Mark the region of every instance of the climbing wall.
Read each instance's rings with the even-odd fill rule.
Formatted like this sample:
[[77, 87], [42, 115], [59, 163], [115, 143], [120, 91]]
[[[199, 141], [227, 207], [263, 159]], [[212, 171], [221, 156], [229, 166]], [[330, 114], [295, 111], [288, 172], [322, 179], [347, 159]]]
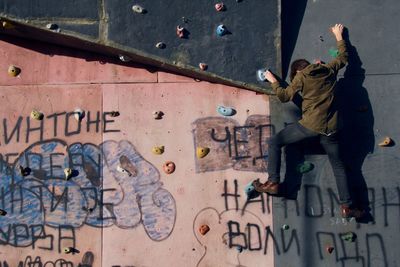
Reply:
[[[86, 267], [149, 266], [273, 266], [271, 198], [264, 195], [248, 201], [244, 191], [247, 184], [255, 178], [264, 178], [268, 148], [266, 141], [273, 131], [269, 115], [269, 98], [250, 91], [199, 81], [186, 77], [89, 53], [1, 35], [0, 52], [2, 60], [0, 64], [0, 209], [6, 211], [6, 215], [0, 217], [0, 266], [77, 266]], [[33, 109], [44, 115], [40, 121], [30, 116]], [[66, 177], [64, 171], [70, 167], [73, 175]]]
[[[0, 4], [0, 18], [7, 23], [0, 28], [1, 32], [53, 42], [65, 45], [113, 55], [114, 57], [123, 56], [123, 60], [132, 59], [187, 74], [202, 79], [227, 83], [259, 91], [266, 91], [266, 86], [255, 79], [257, 69], [265, 67], [279, 70], [280, 36], [280, 0], [228, 0], [223, 2], [213, 1], [164, 1], [96, 0], [74, 1], [67, 0], [55, 2], [50, 0], [33, 1], [28, 6], [25, 1], [3, 0]], [[199, 68], [200, 63], [206, 64], [207, 68]]]
[[[275, 247], [275, 266], [308, 266], [399, 266], [398, 243], [399, 238], [398, 223], [400, 215], [399, 160], [400, 152], [397, 145], [400, 134], [400, 129], [396, 121], [400, 114], [398, 109], [399, 97], [396, 87], [400, 80], [399, 75], [397, 35], [399, 37], [398, 18], [400, 7], [397, 1], [391, 0], [382, 2], [372, 1], [299, 1], [300, 10], [282, 18], [282, 32], [293, 34], [282, 39], [295, 42], [294, 49], [288, 43], [281, 53], [293, 60], [303, 58], [310, 60], [321, 59], [326, 62], [332, 60], [337, 50], [333, 37], [329, 32], [329, 27], [336, 23], [343, 23], [348, 29], [346, 37], [350, 42], [350, 52], [349, 65], [340, 73], [339, 80], [338, 94], [342, 131], [342, 149], [353, 194], [356, 204], [367, 209], [369, 213], [364, 219], [359, 221], [342, 219], [338, 209], [336, 184], [327, 157], [315, 141], [299, 145], [306, 153], [305, 159], [315, 165], [314, 169], [301, 177], [293, 170], [297, 161], [292, 161], [287, 164], [286, 182], [297, 200], [274, 199], [274, 224], [278, 238]], [[282, 105], [274, 101], [272, 105], [271, 115], [274, 125], [279, 129], [298, 118], [298, 109], [294, 103]], [[285, 224], [289, 225], [296, 236], [293, 240], [286, 240], [286, 244], [297, 244], [297, 250], [286, 251], [284, 240], [279, 238], [282, 231], [278, 228]], [[393, 146], [378, 146], [387, 136], [394, 140]], [[291, 19], [300, 17], [301, 23], [291, 28]], [[350, 231], [357, 236], [352, 242], [345, 238]], [[292, 146], [287, 149], [287, 158], [291, 157]], [[300, 192], [297, 188], [301, 183]]]

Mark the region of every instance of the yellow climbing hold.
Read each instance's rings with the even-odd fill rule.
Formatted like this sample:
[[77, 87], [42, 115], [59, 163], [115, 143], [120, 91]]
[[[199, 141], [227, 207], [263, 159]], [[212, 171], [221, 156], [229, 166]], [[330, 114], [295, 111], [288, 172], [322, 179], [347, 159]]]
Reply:
[[160, 155], [164, 153], [165, 149], [165, 147], [163, 146], [155, 146], [152, 148], [152, 152], [157, 155]]
[[33, 119], [38, 120], [42, 120], [44, 115], [42, 115], [44, 114], [36, 110], [32, 110], [30, 116]]
[[198, 158], [203, 158], [209, 154], [210, 150], [210, 148], [206, 147], [197, 147], [196, 152]]
[[65, 179], [67, 180], [71, 178], [72, 176], [72, 172], [73, 172], [71, 168], [66, 168], [64, 169]]
[[383, 141], [379, 143], [379, 146], [384, 147], [390, 146], [393, 145], [394, 142], [393, 141], [390, 137], [385, 137]]
[[11, 29], [15, 27], [13, 24], [7, 21], [2, 21], [2, 27], [6, 29]]
[[8, 74], [13, 77], [14, 77], [18, 76], [21, 72], [21, 69], [13, 65], [9, 66], [8, 70]]

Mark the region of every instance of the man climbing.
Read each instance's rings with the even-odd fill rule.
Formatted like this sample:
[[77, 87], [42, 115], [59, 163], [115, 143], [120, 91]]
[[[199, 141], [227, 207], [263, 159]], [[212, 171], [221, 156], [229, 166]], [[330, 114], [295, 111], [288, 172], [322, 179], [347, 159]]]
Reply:
[[264, 73], [265, 77], [270, 83], [277, 96], [281, 102], [286, 102], [291, 101], [296, 93], [300, 93], [303, 99], [302, 108], [302, 117], [300, 121], [289, 125], [272, 137], [269, 142], [268, 173], [268, 181], [262, 184], [258, 179], [252, 183], [256, 191], [268, 193], [272, 195], [277, 195], [279, 190], [281, 159], [281, 147], [312, 137], [319, 137], [320, 142], [327, 154], [335, 176], [338, 190], [342, 217], [347, 218], [354, 217], [359, 218], [363, 216], [363, 212], [352, 207], [352, 201], [349, 191], [347, 178], [344, 164], [339, 155], [339, 150], [337, 128], [337, 110], [334, 100], [334, 96], [338, 71], [346, 65], [348, 58], [348, 53], [346, 47], [346, 43], [343, 39], [343, 32], [344, 26], [341, 24], [335, 24], [331, 30], [336, 39], [339, 53], [337, 57], [326, 65], [321, 62], [312, 65], [305, 59], [295, 60], [291, 65], [291, 71], [290, 76], [291, 84], [286, 87], [282, 85], [274, 75], [268, 70]]

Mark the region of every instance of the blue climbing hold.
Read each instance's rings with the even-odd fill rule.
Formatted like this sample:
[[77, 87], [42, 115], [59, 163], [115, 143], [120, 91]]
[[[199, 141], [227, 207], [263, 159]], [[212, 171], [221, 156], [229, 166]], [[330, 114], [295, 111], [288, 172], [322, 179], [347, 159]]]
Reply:
[[251, 182], [246, 186], [244, 190], [247, 196], [248, 201], [250, 199], [252, 199], [257, 197], [261, 194], [260, 193], [256, 191], [254, 185], [253, 186], [253, 181]]
[[222, 24], [218, 26], [216, 30], [216, 34], [219, 36], [222, 36], [226, 34], [227, 32], [227, 28]]
[[236, 247], [237, 250], [240, 254], [243, 250], [243, 247], [239, 245], [237, 246]]
[[263, 82], [267, 81], [267, 80], [264, 74], [268, 69], [267, 68], [264, 68], [257, 70], [256, 74], [257, 80]]
[[222, 115], [225, 116], [232, 116], [236, 114], [236, 110], [231, 107], [218, 106], [217, 108], [217, 112]]

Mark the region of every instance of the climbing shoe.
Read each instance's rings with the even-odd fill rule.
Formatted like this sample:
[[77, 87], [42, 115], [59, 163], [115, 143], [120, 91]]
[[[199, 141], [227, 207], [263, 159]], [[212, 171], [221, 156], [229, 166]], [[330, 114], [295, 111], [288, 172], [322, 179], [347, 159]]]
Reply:
[[357, 219], [358, 219], [362, 218], [365, 214], [366, 213], [362, 210], [355, 208], [353, 208], [348, 205], [341, 205], [340, 210], [341, 208], [341, 214], [343, 218], [349, 218], [353, 217]]
[[253, 185], [256, 191], [260, 193], [267, 193], [273, 195], [274, 195], [278, 194], [279, 190], [279, 183], [277, 182], [268, 181], [264, 183], [260, 183], [259, 179], [258, 179], [253, 182]]

